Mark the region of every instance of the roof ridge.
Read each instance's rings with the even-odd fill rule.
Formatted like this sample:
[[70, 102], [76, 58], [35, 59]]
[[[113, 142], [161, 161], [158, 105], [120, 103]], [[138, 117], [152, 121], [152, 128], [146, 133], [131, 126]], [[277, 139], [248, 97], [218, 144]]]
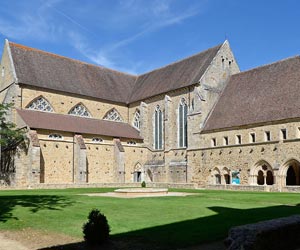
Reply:
[[217, 45], [213, 47], [207, 49], [203, 51], [196, 53], [184, 58], [178, 60], [174, 62], [171, 62], [171, 63], [160, 67], [149, 71], [142, 74], [138, 75], [138, 77], [154, 72], [165, 68], [179, 63], [186, 60], [190, 59], [206, 52], [210, 50], [212, 50], [222, 46], [223, 44], [224, 43]]
[[254, 71], [266, 68], [270, 66], [278, 64], [284, 62], [294, 59], [299, 58], [300, 60], [300, 55], [294, 55], [296, 56], [292, 56], [278, 60], [278, 61], [273, 62], [258, 66], [259, 67], [256, 67], [240, 72], [232, 75], [231, 77], [236, 77], [234, 76], [242, 75], [248, 73], [252, 71]]
[[134, 75], [129, 73], [120, 71], [102, 66], [103, 65], [98, 65], [86, 62], [76, 59], [65, 56], [60, 55], [55, 53], [46, 51], [39, 49], [27, 46], [20, 44], [14, 42], [8, 41], [9, 45], [11, 45], [17, 47], [21, 49], [32, 51], [37, 51], [35, 52], [41, 53], [54, 57], [56, 57], [76, 62], [76, 63], [85, 64], [85, 65], [94, 67], [111, 71], [118, 73], [125, 74], [125, 75], [137, 77], [139, 75]]

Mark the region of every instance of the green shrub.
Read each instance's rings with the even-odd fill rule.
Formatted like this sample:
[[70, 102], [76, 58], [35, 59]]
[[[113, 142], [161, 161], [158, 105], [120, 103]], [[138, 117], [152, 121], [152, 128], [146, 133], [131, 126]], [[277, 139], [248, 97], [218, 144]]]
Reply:
[[88, 244], [95, 245], [99, 245], [103, 243], [108, 241], [109, 237], [110, 229], [106, 216], [103, 214], [97, 209], [94, 209], [89, 213], [88, 220], [83, 226], [83, 229], [84, 239]]
[[144, 188], [146, 187], [146, 182], [144, 180], [141, 184], [141, 187]]

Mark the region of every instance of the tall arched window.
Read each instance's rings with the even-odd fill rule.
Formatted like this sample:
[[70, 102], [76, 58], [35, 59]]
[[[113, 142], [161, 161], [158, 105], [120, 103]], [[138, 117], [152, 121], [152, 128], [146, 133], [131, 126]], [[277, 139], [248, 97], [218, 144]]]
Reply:
[[106, 120], [121, 122], [123, 122], [123, 119], [122, 118], [115, 108], [112, 109], [106, 113], [106, 114], [103, 119]]
[[88, 111], [84, 105], [82, 104], [78, 104], [72, 108], [69, 112], [68, 114], [79, 116], [87, 117], [91, 117], [90, 113]]
[[186, 102], [184, 98], [182, 98], [178, 109], [178, 131], [179, 147], [187, 147], [187, 106]]
[[53, 112], [53, 109], [49, 102], [43, 97], [41, 96], [35, 99], [26, 107], [27, 109], [36, 110], [40, 111]]
[[140, 129], [140, 110], [138, 109], [136, 109], [133, 120], [133, 126], [138, 129]]
[[161, 110], [158, 104], [155, 110], [154, 117], [154, 149], [162, 149], [162, 145], [163, 131], [163, 115]]

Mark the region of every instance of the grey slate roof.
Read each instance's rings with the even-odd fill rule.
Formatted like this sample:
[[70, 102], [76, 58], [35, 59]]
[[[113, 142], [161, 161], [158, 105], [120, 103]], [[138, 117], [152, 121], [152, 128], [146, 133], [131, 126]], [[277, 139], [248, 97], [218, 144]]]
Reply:
[[102, 135], [107, 136], [136, 139], [143, 140], [138, 131], [126, 123], [95, 119], [91, 118], [85, 118], [76, 116], [51, 113], [45, 112], [35, 111], [23, 109], [24, 110], [17, 109], [17, 113], [28, 126], [32, 129], [45, 129], [59, 131], [64, 131], [82, 134]]
[[126, 104], [170, 91], [189, 86], [198, 82], [220, 48], [221, 44], [212, 48], [182, 60], [139, 76], [130, 75], [103, 67], [89, 64], [50, 53], [9, 42], [9, 44], [19, 83], [54, 90], [77, 94]]
[[203, 132], [207, 132], [215, 130], [234, 128], [240, 126], [251, 125], [274, 121], [296, 118], [300, 118], [300, 56], [290, 58], [244, 72], [232, 75], [220, 98], [208, 119], [204, 127]]

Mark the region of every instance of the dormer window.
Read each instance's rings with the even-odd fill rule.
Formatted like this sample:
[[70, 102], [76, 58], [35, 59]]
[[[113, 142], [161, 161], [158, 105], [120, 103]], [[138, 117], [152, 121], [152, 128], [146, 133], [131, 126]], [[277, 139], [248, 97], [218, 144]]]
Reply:
[[100, 143], [103, 142], [103, 139], [98, 137], [94, 137], [96, 138], [92, 138], [92, 142], [96, 143]]
[[62, 140], [63, 139], [62, 135], [58, 134], [51, 134], [47, 137], [50, 139], [57, 140]]

